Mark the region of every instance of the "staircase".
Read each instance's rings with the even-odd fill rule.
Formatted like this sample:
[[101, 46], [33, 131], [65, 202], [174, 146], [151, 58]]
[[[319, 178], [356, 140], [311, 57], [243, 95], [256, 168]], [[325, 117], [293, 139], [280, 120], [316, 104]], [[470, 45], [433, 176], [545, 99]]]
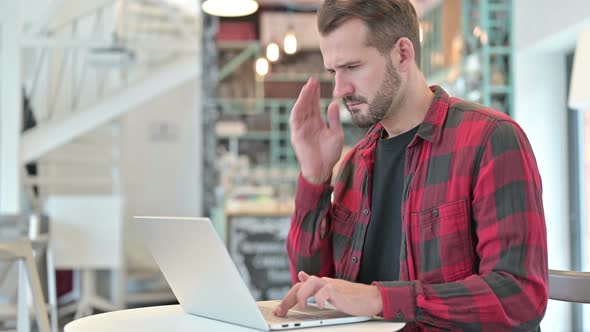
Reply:
[[[127, 0], [43, 0], [25, 0], [20, 3], [20, 52], [22, 60], [22, 93], [30, 99], [37, 125], [23, 133], [18, 139], [18, 168], [34, 161], [37, 165], [37, 174], [22, 173], [22, 183], [29, 207], [34, 210], [42, 210], [46, 199], [53, 196], [76, 195], [101, 195], [126, 196], [121, 181], [121, 141], [123, 117], [153, 99], [199, 77], [201, 73], [201, 18], [199, 13], [188, 14], [163, 1]], [[124, 294], [120, 289], [113, 292], [114, 302], [120, 307], [132, 302], [171, 300], [173, 296], [168, 290], [152, 296], [141, 294]], [[125, 289], [136, 274], [147, 280], [153, 280], [153, 271], [124, 271], [112, 279]], [[11, 65], [3, 56], [2, 72]], [[3, 22], [9, 22], [5, 13]]]

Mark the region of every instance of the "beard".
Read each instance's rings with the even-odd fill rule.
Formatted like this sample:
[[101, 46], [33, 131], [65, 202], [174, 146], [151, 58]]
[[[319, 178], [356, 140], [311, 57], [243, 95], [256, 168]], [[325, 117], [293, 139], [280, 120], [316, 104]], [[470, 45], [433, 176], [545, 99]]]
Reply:
[[[369, 128], [382, 120], [393, 106], [393, 104], [400, 92], [401, 78], [399, 74], [391, 62], [387, 62], [386, 74], [373, 100], [369, 103], [365, 97], [361, 96], [348, 96], [343, 98], [345, 106], [351, 114], [353, 123], [360, 128]], [[364, 103], [368, 104], [368, 112], [363, 112], [360, 110], [351, 110], [346, 103]]]

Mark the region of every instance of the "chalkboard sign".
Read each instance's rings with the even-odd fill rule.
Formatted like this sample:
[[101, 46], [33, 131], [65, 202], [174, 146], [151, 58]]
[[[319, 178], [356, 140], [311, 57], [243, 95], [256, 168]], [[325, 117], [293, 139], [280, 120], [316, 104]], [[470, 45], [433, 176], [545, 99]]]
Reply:
[[290, 217], [273, 217], [233, 216], [228, 219], [228, 248], [231, 256], [256, 301], [280, 299], [284, 297], [292, 285], [287, 254], [285, 244], [290, 223]]

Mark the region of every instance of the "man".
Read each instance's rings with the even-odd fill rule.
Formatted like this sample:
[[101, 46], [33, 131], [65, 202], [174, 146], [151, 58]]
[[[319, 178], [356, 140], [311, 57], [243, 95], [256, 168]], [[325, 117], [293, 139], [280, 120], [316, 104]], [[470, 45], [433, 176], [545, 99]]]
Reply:
[[287, 244], [295, 284], [274, 313], [283, 317], [293, 305], [303, 306], [312, 295], [321, 308], [328, 301], [338, 309], [352, 315], [382, 315], [385, 319], [406, 322], [406, 330], [537, 330], [546, 308], [548, 293], [547, 247], [540, 177], [531, 147], [522, 129], [506, 115], [480, 105], [449, 97], [439, 86], [429, 87], [418, 65], [420, 61], [419, 27], [415, 10], [408, 0], [326, 0], [318, 12], [320, 46], [326, 68], [335, 78], [334, 97], [342, 99], [358, 127], [370, 127], [366, 136], [345, 156], [333, 189], [330, 184], [332, 168], [339, 159], [343, 144], [343, 131], [340, 123], [337, 103], [330, 104], [327, 112], [328, 126], [322, 120], [319, 105], [319, 83], [312, 79], [304, 86], [290, 116], [291, 140], [301, 167], [294, 213]]

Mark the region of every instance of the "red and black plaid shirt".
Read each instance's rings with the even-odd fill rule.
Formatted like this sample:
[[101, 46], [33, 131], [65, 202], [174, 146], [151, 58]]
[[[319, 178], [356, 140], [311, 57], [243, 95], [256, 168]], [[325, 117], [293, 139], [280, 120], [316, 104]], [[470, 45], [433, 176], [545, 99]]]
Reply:
[[[495, 331], [510, 330], [537, 330], [545, 311], [548, 298], [548, 274], [546, 229], [543, 210], [541, 181], [532, 149], [522, 129], [506, 115], [477, 104], [450, 97], [441, 87], [432, 87], [435, 97], [419, 130], [407, 149], [402, 207], [402, 238], [399, 281], [379, 281], [374, 283], [382, 293], [384, 319], [408, 322], [405, 330], [465, 330]], [[296, 198], [296, 205], [287, 242], [293, 280], [300, 269], [311, 274], [356, 281], [361, 261], [372, 257], [363, 257], [363, 247], [371, 212], [371, 191], [375, 149], [383, 129], [379, 123], [361, 140], [345, 158], [334, 186], [310, 184], [300, 177]]]

